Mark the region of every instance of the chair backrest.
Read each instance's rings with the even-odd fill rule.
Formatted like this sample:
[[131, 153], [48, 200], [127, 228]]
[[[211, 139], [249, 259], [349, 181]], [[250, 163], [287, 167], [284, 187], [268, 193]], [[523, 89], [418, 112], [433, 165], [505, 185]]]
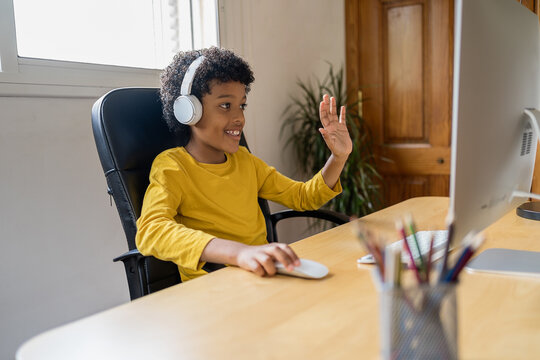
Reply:
[[[162, 119], [162, 107], [157, 88], [122, 88], [111, 91], [96, 101], [92, 109], [92, 126], [99, 156], [107, 182], [107, 191], [114, 199], [126, 237], [129, 250], [136, 250], [135, 237], [137, 231], [136, 220], [140, 216], [144, 195], [149, 182], [149, 174], [152, 162], [159, 153], [178, 144], [178, 141]], [[181, 282], [177, 266], [170, 262], [165, 262], [152, 257], [146, 257], [139, 263], [129, 266], [125, 264], [130, 294], [133, 299]]]
[[136, 220], [140, 215], [144, 194], [149, 183], [148, 176], [153, 160], [160, 152], [177, 145], [178, 141], [169, 130], [166, 124], [162, 119], [162, 108], [158, 88], [123, 88], [111, 91], [98, 100], [92, 108], [92, 123], [97, 149], [106, 178], [109, 192], [114, 198], [128, 242], [129, 250], [135, 249]]
[[[135, 250], [136, 220], [140, 216], [144, 195], [149, 183], [149, 174], [153, 160], [162, 151], [179, 145], [179, 140], [169, 129], [162, 116], [162, 106], [157, 88], [119, 88], [111, 91], [96, 101], [92, 109], [92, 125], [98, 153], [105, 175], [109, 193], [114, 199], [127, 240], [129, 250]], [[170, 281], [179, 281], [177, 265], [152, 258], [144, 265], [148, 283], [161, 287], [171, 286]], [[259, 199], [259, 204], [265, 217], [269, 241], [273, 241], [274, 237], [267, 200]], [[242, 135], [241, 144], [248, 147]]]

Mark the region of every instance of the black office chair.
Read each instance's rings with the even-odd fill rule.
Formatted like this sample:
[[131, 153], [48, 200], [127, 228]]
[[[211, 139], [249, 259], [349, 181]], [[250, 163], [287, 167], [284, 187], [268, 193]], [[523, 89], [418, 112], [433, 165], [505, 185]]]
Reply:
[[[181, 282], [177, 265], [171, 262], [159, 260], [151, 256], [142, 256], [135, 246], [136, 220], [140, 216], [144, 194], [149, 183], [149, 175], [152, 162], [157, 155], [166, 149], [178, 146], [178, 140], [168, 128], [162, 117], [162, 107], [157, 88], [122, 88], [111, 91], [96, 101], [92, 109], [92, 126], [98, 152], [105, 175], [109, 195], [113, 197], [126, 235], [129, 251], [113, 260], [124, 262], [131, 299], [137, 298]], [[277, 242], [276, 224], [279, 220], [295, 217], [312, 217], [327, 220], [341, 225], [349, 220], [345, 215], [327, 210], [308, 211], [300, 212], [289, 210], [271, 214], [266, 200], [259, 198], [259, 204], [265, 217], [267, 230], [267, 238], [269, 242]], [[208, 271], [221, 267], [209, 265]], [[248, 147], [242, 135], [241, 144]]]

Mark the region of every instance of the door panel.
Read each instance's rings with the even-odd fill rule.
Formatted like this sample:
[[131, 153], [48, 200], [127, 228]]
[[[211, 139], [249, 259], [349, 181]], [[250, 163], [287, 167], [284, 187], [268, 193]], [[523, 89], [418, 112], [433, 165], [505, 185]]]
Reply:
[[433, 196], [448, 196], [449, 181], [449, 177], [445, 175], [419, 176], [402, 176], [398, 175], [394, 176], [388, 175], [386, 178], [384, 185], [385, 194], [389, 202], [394, 203], [398, 203], [412, 197], [423, 196], [427, 193], [431, 194]]
[[[349, 89], [361, 89], [363, 116], [372, 133], [377, 167], [383, 177], [384, 205], [390, 205], [413, 196], [448, 195], [449, 190], [452, 77], [453, 19], [453, 0], [346, 0], [347, 46], [347, 73]], [[357, 96], [352, 90], [349, 96]]]
[[385, 146], [381, 147], [379, 155], [378, 170], [384, 174], [393, 175], [401, 174], [402, 175], [430, 175], [449, 174], [450, 168], [450, 147], [433, 147], [429, 145], [422, 147], [415, 144], [409, 148], [403, 147], [395, 147]]
[[384, 92], [385, 102], [383, 122], [384, 143], [423, 142], [427, 140], [425, 130], [423, 104], [424, 97], [423, 42], [417, 39], [422, 39], [423, 29], [423, 8], [422, 4], [383, 6], [383, 59], [385, 63]]
[[421, 196], [429, 191], [429, 177], [423, 176], [392, 176], [386, 175], [384, 183], [384, 188], [383, 188], [386, 200], [392, 203], [397, 203], [407, 199], [408, 198]]

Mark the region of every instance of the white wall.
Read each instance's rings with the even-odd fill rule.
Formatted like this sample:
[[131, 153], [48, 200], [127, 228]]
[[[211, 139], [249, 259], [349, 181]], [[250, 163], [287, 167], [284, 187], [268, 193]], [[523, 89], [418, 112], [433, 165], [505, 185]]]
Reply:
[[[16, 349], [25, 340], [50, 328], [128, 301], [129, 297], [122, 264], [112, 263], [112, 258], [126, 250], [126, 242], [115, 208], [110, 206], [102, 170], [96, 152], [90, 123], [90, 110], [95, 98], [59, 98], [42, 96], [0, 97], [0, 271], [3, 279], [0, 294], [0, 359], [13, 358]], [[303, 79], [313, 73], [323, 76], [327, 60], [339, 66], [344, 62], [344, 9], [342, 0], [305, 0], [299, 1], [273, 0], [222, 0], [220, 4], [222, 16], [221, 33], [223, 46], [234, 49], [248, 60], [254, 69], [256, 80], [248, 100], [249, 108], [246, 133], [253, 152], [291, 177], [296, 169], [289, 156], [281, 150], [284, 139], [279, 140], [280, 116], [289, 101], [289, 95], [296, 92], [296, 77]], [[292, 229], [298, 227], [287, 224], [280, 229], [281, 238], [288, 241], [305, 236]]]
[[[345, 41], [344, 4], [343, 0], [262, 0], [258, 1], [244, 0], [221, 0], [221, 32], [222, 46], [232, 49], [246, 59], [253, 68], [255, 80], [248, 98], [248, 106], [245, 134], [252, 152], [289, 177], [301, 180], [292, 157], [291, 149], [283, 149], [287, 137], [279, 138], [283, 111], [291, 101], [291, 95], [296, 95], [300, 93], [296, 84], [297, 79], [306, 80], [313, 75], [323, 79], [328, 69], [327, 61], [338, 67], [345, 64]], [[291, 242], [305, 237], [310, 234], [305, 220], [293, 219], [285, 221], [278, 226], [278, 234], [280, 241]], [[272, 203], [271, 207], [274, 211], [284, 208]]]
[[12, 359], [18, 345], [31, 336], [50, 328], [130, 300], [121, 264], [113, 263], [111, 259], [126, 250], [124, 235], [114, 205], [110, 207], [103, 172], [97, 156], [91, 129], [90, 110], [95, 99], [2, 97], [0, 101], [0, 200], [0, 222], [1, 236], [0, 271], [3, 279], [0, 294], [0, 359]]

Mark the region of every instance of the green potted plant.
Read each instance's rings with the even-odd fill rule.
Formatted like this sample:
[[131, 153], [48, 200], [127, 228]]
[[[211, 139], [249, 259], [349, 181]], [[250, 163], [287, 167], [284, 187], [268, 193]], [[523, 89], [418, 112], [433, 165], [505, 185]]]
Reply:
[[315, 86], [310, 79], [306, 83], [298, 80], [297, 84], [301, 90], [300, 95], [292, 98], [292, 103], [283, 111], [283, 121], [279, 137], [287, 136], [286, 147], [292, 146], [300, 171], [304, 174], [314, 174], [322, 168], [331, 154], [318, 130], [322, 125], [319, 118], [319, 104], [324, 94], [328, 94], [335, 97], [338, 110], [342, 104], [347, 108], [346, 119], [350, 135], [353, 142], [353, 150], [341, 175], [341, 182], [343, 189], [343, 193], [328, 203], [325, 207], [349, 215], [363, 216], [377, 210], [380, 205], [380, 197], [379, 186], [380, 176], [375, 167], [370, 134], [363, 120], [358, 113], [358, 103], [348, 103], [346, 86], [344, 82], [344, 72], [342, 67], [336, 72], [330, 63], [328, 74], [322, 82], [317, 79]]

